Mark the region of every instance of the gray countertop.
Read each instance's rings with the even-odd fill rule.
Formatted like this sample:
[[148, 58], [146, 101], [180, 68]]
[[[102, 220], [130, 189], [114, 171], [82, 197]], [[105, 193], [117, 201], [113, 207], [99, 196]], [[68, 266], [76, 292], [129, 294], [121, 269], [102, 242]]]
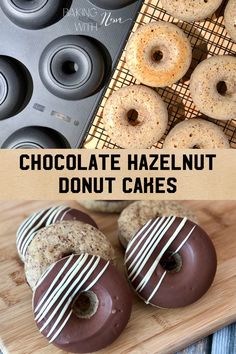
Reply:
[[176, 354], [236, 354], [236, 323], [231, 325], [220, 330], [213, 335], [206, 338]]

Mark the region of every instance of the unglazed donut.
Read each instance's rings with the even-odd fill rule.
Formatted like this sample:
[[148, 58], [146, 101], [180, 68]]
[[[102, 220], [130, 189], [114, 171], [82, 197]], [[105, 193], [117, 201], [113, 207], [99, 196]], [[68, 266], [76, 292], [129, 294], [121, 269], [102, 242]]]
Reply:
[[227, 149], [230, 148], [229, 142], [227, 138], [222, 129], [213, 123], [206, 121], [202, 119], [190, 119], [182, 122], [176, 125], [170, 132], [167, 136], [164, 143], [163, 148], [191, 149], [195, 148], [200, 149], [206, 149], [223, 148]]
[[98, 212], [111, 213], [119, 213], [126, 207], [130, 204], [133, 202], [131, 201], [108, 200], [89, 200], [83, 201], [85, 200], [81, 201], [78, 201], [81, 205], [90, 210]]
[[225, 26], [227, 31], [235, 43], [236, 41], [236, 1], [234, 0], [229, 0], [225, 10], [224, 18], [225, 22]]
[[126, 60], [128, 68], [134, 77], [143, 84], [154, 87], [164, 87], [172, 85], [181, 79], [187, 72], [190, 66], [192, 58], [192, 51], [190, 43], [184, 32], [178, 27], [172, 23], [162, 22], [153, 22], [139, 27], [137, 31], [132, 35], [128, 43], [126, 51]]
[[166, 105], [158, 94], [150, 88], [140, 85], [132, 85], [127, 87], [123, 87], [112, 94], [105, 104], [103, 115], [103, 120], [106, 131], [112, 140], [118, 145], [123, 148], [148, 148], [159, 141], [164, 134], [167, 127], [168, 119], [168, 114]]
[[163, 201], [151, 200], [149, 201], [137, 201], [133, 203], [123, 210], [118, 220], [118, 233], [119, 239], [124, 248], [127, 248], [128, 243], [137, 232], [143, 226], [150, 220], [158, 217], [163, 216], [173, 215], [181, 217], [187, 217], [191, 220], [195, 222], [197, 221], [197, 217], [195, 216], [193, 212], [177, 202], [173, 201]]
[[90, 353], [101, 349], [111, 344], [121, 333], [125, 327], [130, 317], [132, 304], [131, 294], [127, 283], [111, 263], [99, 257], [86, 254], [79, 255], [74, 255], [60, 260], [51, 266], [45, 273], [40, 280], [35, 290], [33, 298], [33, 309], [36, 323], [41, 333], [52, 343], [61, 349], [67, 352], [78, 353]]
[[216, 253], [213, 245], [210, 239], [203, 229], [186, 218], [180, 218], [172, 216], [150, 220], [133, 238], [128, 245], [125, 257], [125, 262], [128, 278], [132, 287], [141, 298], [148, 304], [162, 308], [174, 308], [186, 306], [192, 304], [204, 295], [208, 290], [213, 282], [216, 271], [217, 263]]
[[95, 221], [86, 214], [79, 210], [75, 209], [65, 206], [53, 206], [55, 207], [46, 208], [34, 213], [27, 218], [23, 222], [20, 226], [17, 231], [16, 238], [16, 244], [19, 256], [23, 262], [24, 262], [27, 251], [29, 245], [36, 235], [38, 231], [42, 228], [46, 227], [57, 222], [65, 220], [77, 220], [91, 225], [97, 227]]
[[226, 55], [221, 56], [214, 56], [203, 61], [197, 66], [192, 75], [190, 81], [190, 91], [194, 102], [196, 106], [201, 112], [210, 117], [221, 120], [226, 120], [235, 119], [236, 115], [236, 57]]
[[39, 230], [29, 246], [27, 252], [25, 260], [25, 273], [28, 284], [34, 289], [37, 282], [46, 269], [53, 263], [70, 254], [78, 254], [87, 253], [99, 256], [107, 260], [114, 260], [114, 250], [110, 242], [101, 231], [91, 225], [78, 221], [62, 221], [60, 222], [49, 226]]
[[195, 21], [200, 21], [204, 20], [208, 17], [212, 16], [214, 12], [218, 9], [221, 4], [223, 0], [181, 0], [177, 1], [169, 0], [161, 0], [162, 5], [165, 10], [171, 15], [181, 20], [190, 22]]

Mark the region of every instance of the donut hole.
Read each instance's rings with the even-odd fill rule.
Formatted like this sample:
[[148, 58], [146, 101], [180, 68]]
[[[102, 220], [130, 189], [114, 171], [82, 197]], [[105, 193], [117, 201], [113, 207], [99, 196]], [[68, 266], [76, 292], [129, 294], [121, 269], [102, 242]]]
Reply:
[[173, 273], [176, 273], [180, 271], [182, 267], [182, 260], [181, 256], [177, 253], [169, 252], [168, 250], [162, 257], [160, 261], [160, 264], [165, 271]]
[[74, 301], [72, 305], [72, 310], [73, 312], [78, 318], [83, 319], [90, 319], [97, 311], [99, 303], [99, 301], [95, 293], [91, 291], [84, 291], [79, 294]]
[[77, 63], [72, 61], [65, 61], [62, 65], [62, 70], [64, 74], [68, 75], [72, 75], [77, 73], [79, 69], [79, 67]]
[[217, 92], [222, 96], [226, 96], [227, 92], [228, 88], [227, 90], [227, 85], [225, 81], [220, 81], [220, 83], [219, 81], [217, 85], [216, 89], [217, 87]]
[[[201, 146], [199, 144], [195, 144], [189, 147], [192, 149], [201, 149]], [[189, 138], [193, 139], [191, 138], [193, 138], [193, 134], [191, 132], [189, 135]]]
[[162, 60], [164, 55], [162, 51], [158, 49], [154, 49], [156, 50], [153, 50], [151, 57], [153, 62], [158, 63]]
[[138, 120], [139, 116], [139, 113], [134, 109], [132, 109], [128, 111], [127, 114], [127, 118], [130, 125], [135, 126], [139, 125], [140, 123], [139, 118]]

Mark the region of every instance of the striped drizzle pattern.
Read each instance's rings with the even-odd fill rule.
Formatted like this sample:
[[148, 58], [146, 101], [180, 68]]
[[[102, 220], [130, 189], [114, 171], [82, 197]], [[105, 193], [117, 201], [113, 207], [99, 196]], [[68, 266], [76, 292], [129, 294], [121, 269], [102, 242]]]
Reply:
[[[77, 295], [82, 291], [88, 291], [97, 283], [108, 267], [110, 263], [109, 261], [106, 262], [104, 267], [98, 272], [98, 267], [101, 261], [101, 257], [97, 256], [91, 256], [87, 254], [83, 254], [78, 256], [73, 255], [69, 256], [64, 265], [57, 274], [47, 290], [34, 309], [35, 319], [40, 328], [40, 332], [42, 332], [49, 326], [50, 330], [47, 334], [47, 337], [50, 343], [54, 341], [63, 330], [70, 319], [73, 311], [72, 309], [72, 305]], [[52, 271], [56, 263], [43, 275], [43, 277], [37, 285], [35, 292], [45, 279]], [[47, 318], [42, 326], [39, 325], [45, 318]], [[73, 261], [75, 256], [77, 259], [73, 264]], [[84, 287], [84, 283], [90, 283]], [[91, 278], [93, 275], [93, 281]]]
[[65, 216], [71, 209], [65, 206], [56, 206], [51, 208], [42, 210], [33, 214], [22, 223], [17, 232], [16, 237], [16, 243], [18, 252], [22, 259], [24, 259], [26, 255], [28, 247], [36, 235], [36, 234], [42, 227], [46, 227], [57, 222], [60, 214], [63, 213], [59, 219], [63, 220]]
[[[132, 283], [137, 279], [158, 246], [165, 237], [170, 228], [176, 220], [176, 216], [171, 216], [167, 217], [161, 217], [147, 222], [132, 239], [128, 245], [126, 252], [125, 265], [126, 263], [128, 277], [132, 285]], [[173, 233], [166, 242], [145, 274], [140, 280], [135, 289], [140, 294], [148, 284], [149, 285], [150, 281], [160, 262], [162, 257], [167, 251], [171, 245], [182, 232], [188, 220], [187, 218], [183, 218], [175, 228]], [[152, 292], [146, 302], [147, 303], [151, 303], [152, 298], [154, 297], [160, 288], [168, 271], [164, 270], [162, 275], [157, 284], [155, 284]], [[171, 255], [178, 253], [191, 236], [196, 226], [195, 224], [185, 238], [178, 247]]]

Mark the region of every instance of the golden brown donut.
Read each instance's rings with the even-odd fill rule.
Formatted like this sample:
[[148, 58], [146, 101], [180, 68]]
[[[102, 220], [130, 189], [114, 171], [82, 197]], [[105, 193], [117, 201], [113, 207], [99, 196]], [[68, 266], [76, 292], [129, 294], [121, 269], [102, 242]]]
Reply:
[[196, 21], [200, 21], [204, 20], [209, 17], [218, 9], [222, 2], [222, 0], [180, 0], [176, 1], [172, 0], [161, 0], [162, 5], [165, 10], [171, 15], [181, 20], [189, 22]]
[[197, 66], [192, 75], [190, 81], [190, 91], [194, 102], [197, 108], [204, 114], [214, 119], [225, 120], [235, 119], [236, 115], [236, 57], [228, 55], [221, 55], [209, 58], [203, 61]]
[[236, 1], [234, 0], [229, 0], [225, 10], [224, 18], [225, 22], [225, 26], [228, 33], [231, 37], [234, 42], [236, 42]]
[[202, 119], [190, 119], [182, 122], [176, 125], [170, 132], [166, 138], [163, 147], [165, 148], [190, 149], [195, 148], [202, 149], [225, 148], [230, 148], [229, 142], [226, 136], [220, 127], [219, 127], [213, 123], [206, 121]]
[[140, 85], [131, 85], [133, 86], [124, 87], [113, 93], [105, 104], [103, 115], [103, 120], [106, 131], [112, 140], [119, 146], [123, 148], [138, 148], [138, 149], [150, 147], [161, 139], [167, 127], [168, 117], [167, 107], [159, 95], [153, 89]]
[[103, 233], [91, 225], [78, 221], [62, 221], [39, 230], [29, 246], [25, 260], [25, 273], [28, 284], [34, 289], [38, 281], [44, 272], [50, 265], [64, 257], [65, 257], [71, 254], [80, 254], [87, 253], [99, 256], [107, 260], [114, 260], [115, 255], [113, 247]]
[[165, 87], [171, 85], [181, 79], [187, 72], [190, 66], [192, 58], [192, 51], [190, 43], [188, 39], [182, 30], [174, 24], [165, 22], [153, 22], [142, 26], [132, 35], [128, 43], [126, 51], [126, 61], [129, 69], [132, 74], [137, 80], [146, 85], [154, 87]]

